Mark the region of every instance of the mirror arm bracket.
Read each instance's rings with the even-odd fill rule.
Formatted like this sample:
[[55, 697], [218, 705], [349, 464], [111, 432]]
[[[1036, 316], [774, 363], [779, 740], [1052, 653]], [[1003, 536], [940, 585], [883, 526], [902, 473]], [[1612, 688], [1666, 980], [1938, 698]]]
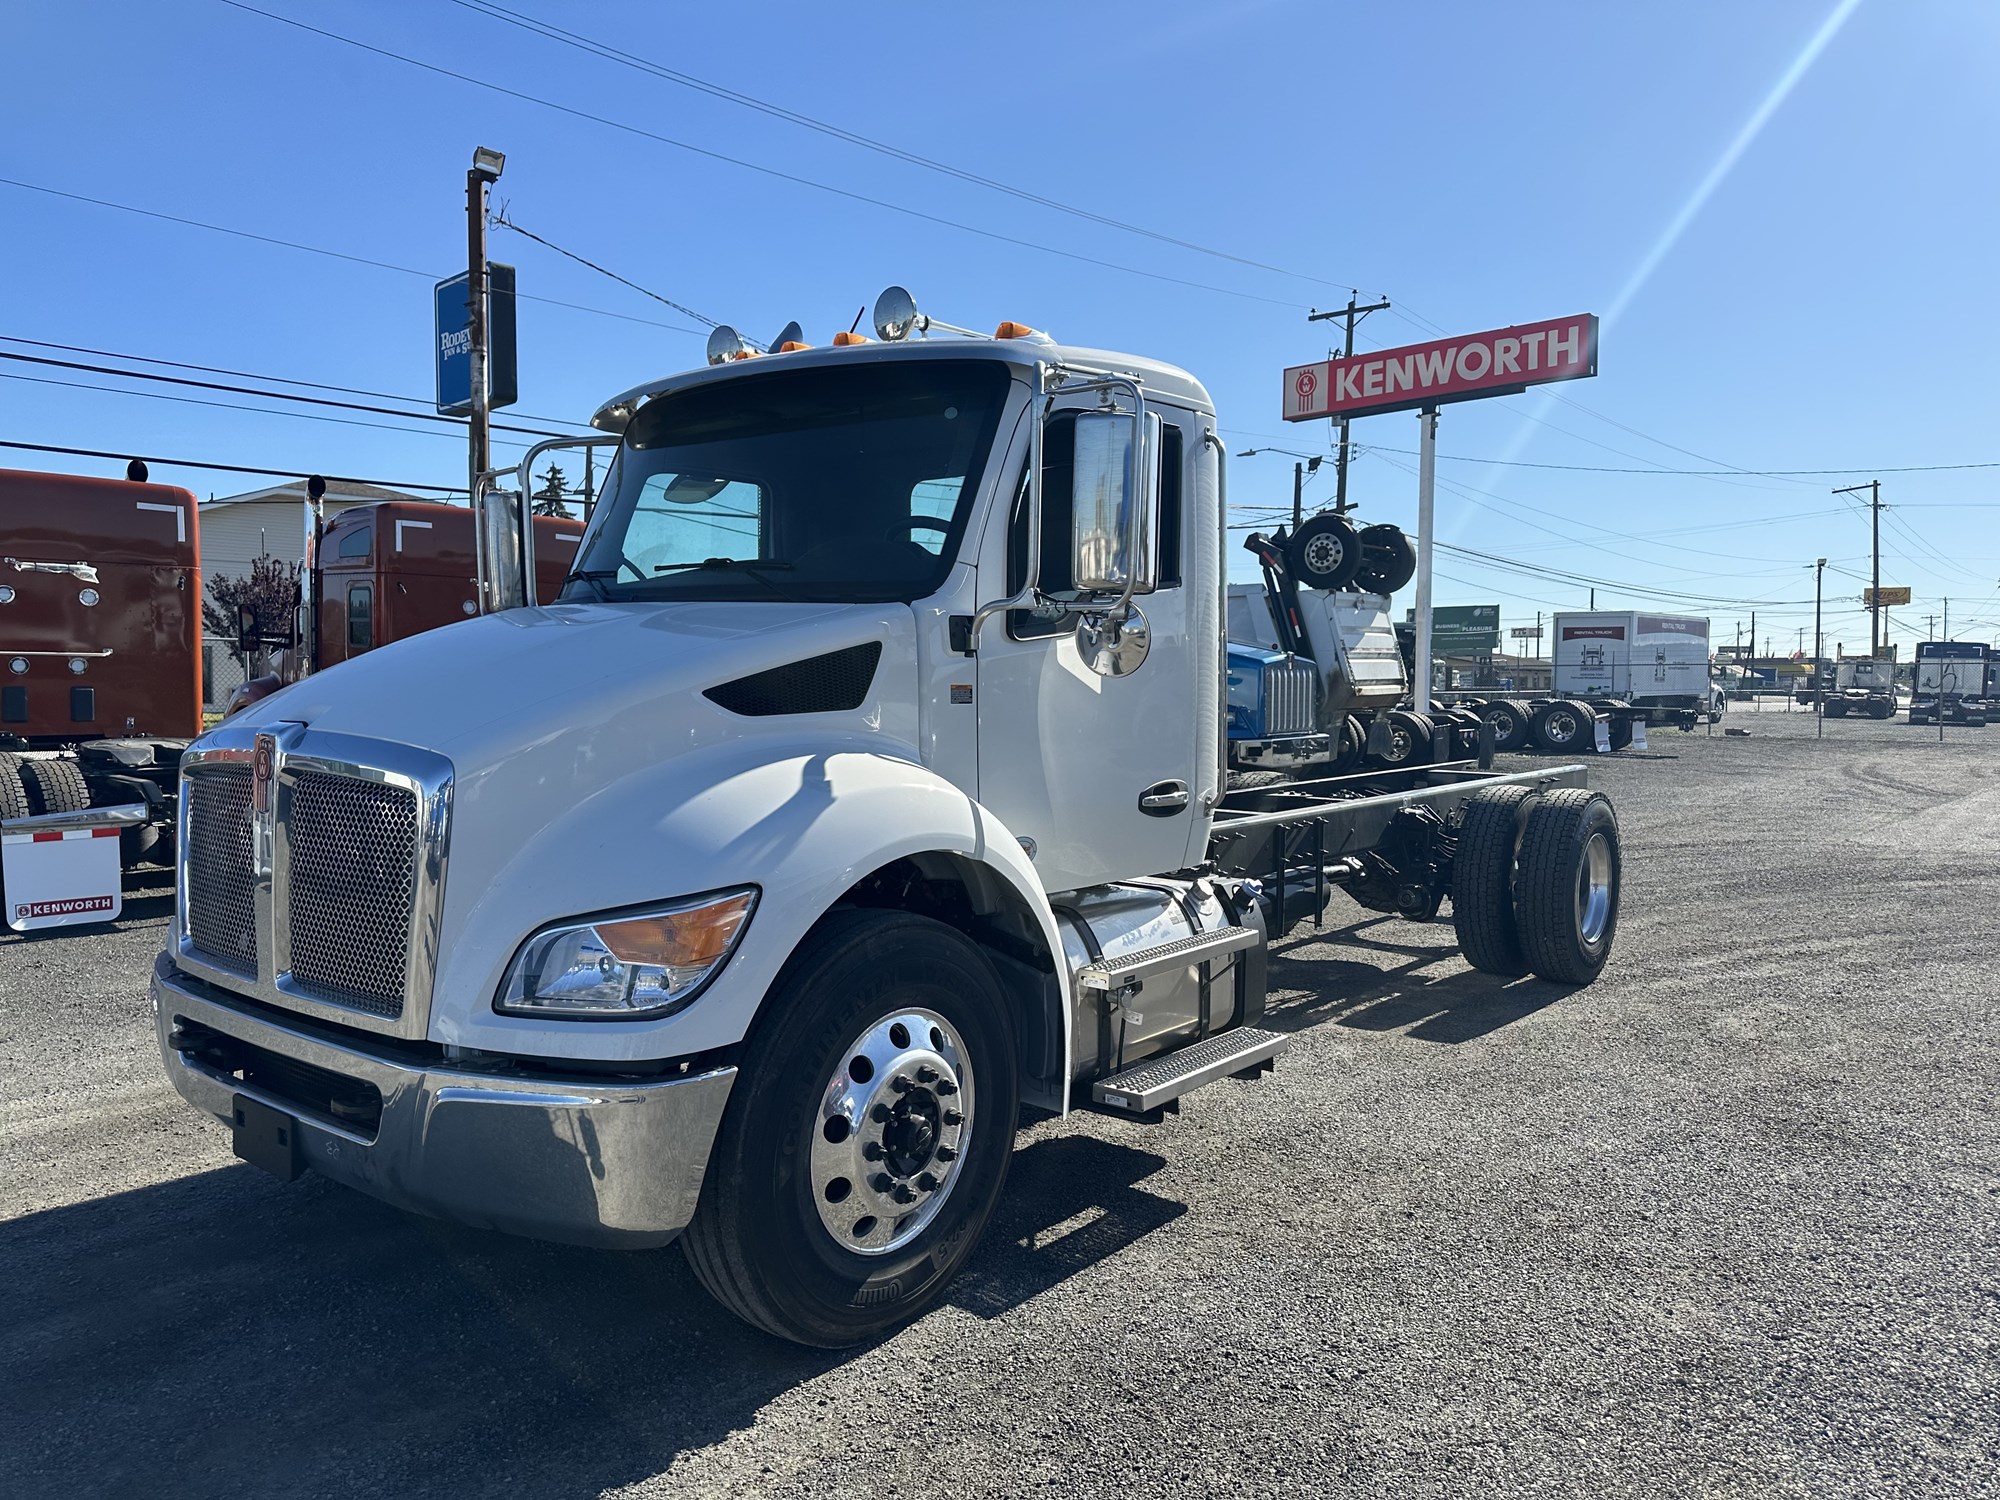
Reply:
[[1033, 387], [1029, 409], [1031, 414], [1027, 530], [1028, 541], [1023, 584], [1013, 595], [977, 607], [966, 630], [962, 655], [976, 658], [982, 626], [990, 616], [1038, 600], [1039, 569], [1041, 548], [1042, 482], [1044, 432], [1050, 393], [1048, 387], [1049, 366], [1038, 360], [1034, 367]]

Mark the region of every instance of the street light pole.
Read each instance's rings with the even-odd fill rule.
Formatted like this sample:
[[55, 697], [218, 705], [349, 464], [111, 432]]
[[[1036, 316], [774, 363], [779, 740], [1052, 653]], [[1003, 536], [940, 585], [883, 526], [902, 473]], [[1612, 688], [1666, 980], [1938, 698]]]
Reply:
[[1274, 453], [1294, 457], [1294, 489], [1292, 507], [1292, 529], [1295, 533], [1303, 522], [1303, 506], [1302, 497], [1304, 477], [1309, 474], [1316, 474], [1323, 460], [1324, 455], [1309, 455], [1290, 450], [1267, 447], [1241, 450], [1236, 456], [1242, 459], [1269, 453]]
[[1827, 686], [1824, 676], [1822, 648], [1822, 615], [1823, 575], [1828, 560], [1822, 557], [1816, 560], [1814, 678], [1817, 690], [1815, 694], [1816, 724], [1816, 737], [1823, 737], [1824, 708]]
[[470, 414], [468, 421], [469, 504], [476, 505], [478, 478], [491, 467], [488, 350], [489, 280], [487, 250], [487, 191], [504, 170], [505, 154], [479, 146], [467, 174]]

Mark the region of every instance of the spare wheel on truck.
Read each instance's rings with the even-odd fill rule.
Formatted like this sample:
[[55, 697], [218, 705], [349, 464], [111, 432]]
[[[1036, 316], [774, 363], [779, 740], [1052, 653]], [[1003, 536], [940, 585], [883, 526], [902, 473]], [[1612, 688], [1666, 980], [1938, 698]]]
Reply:
[[1309, 518], [1300, 525], [1286, 545], [1286, 561], [1294, 579], [1302, 586], [1323, 590], [1345, 589], [1354, 579], [1363, 561], [1355, 529], [1344, 516], [1326, 513]]

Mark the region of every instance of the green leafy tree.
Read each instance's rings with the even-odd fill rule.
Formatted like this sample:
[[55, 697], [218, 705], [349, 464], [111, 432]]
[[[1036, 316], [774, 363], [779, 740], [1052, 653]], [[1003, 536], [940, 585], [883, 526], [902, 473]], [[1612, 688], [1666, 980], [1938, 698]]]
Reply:
[[532, 496], [532, 511], [533, 515], [568, 518], [571, 513], [564, 499], [570, 490], [565, 472], [552, 461], [547, 470], [540, 476], [541, 486]]

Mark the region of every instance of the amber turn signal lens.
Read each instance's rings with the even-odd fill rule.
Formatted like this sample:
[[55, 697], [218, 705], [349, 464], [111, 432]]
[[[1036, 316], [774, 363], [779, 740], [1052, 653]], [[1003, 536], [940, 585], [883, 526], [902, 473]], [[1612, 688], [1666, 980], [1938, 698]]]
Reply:
[[777, 352], [796, 352], [808, 350], [814, 347], [809, 344], [797, 341], [786, 341], [780, 345]]
[[1037, 331], [1027, 325], [1009, 320], [1001, 322], [996, 330], [994, 337], [1002, 340], [1032, 337]]
[[676, 969], [703, 968], [724, 957], [754, 904], [754, 893], [743, 892], [688, 910], [656, 916], [595, 923], [596, 932], [607, 950], [621, 963], [653, 965]]
[[832, 342], [835, 347], [844, 347], [865, 344], [873, 341], [866, 337], [850, 331], [836, 332]]

